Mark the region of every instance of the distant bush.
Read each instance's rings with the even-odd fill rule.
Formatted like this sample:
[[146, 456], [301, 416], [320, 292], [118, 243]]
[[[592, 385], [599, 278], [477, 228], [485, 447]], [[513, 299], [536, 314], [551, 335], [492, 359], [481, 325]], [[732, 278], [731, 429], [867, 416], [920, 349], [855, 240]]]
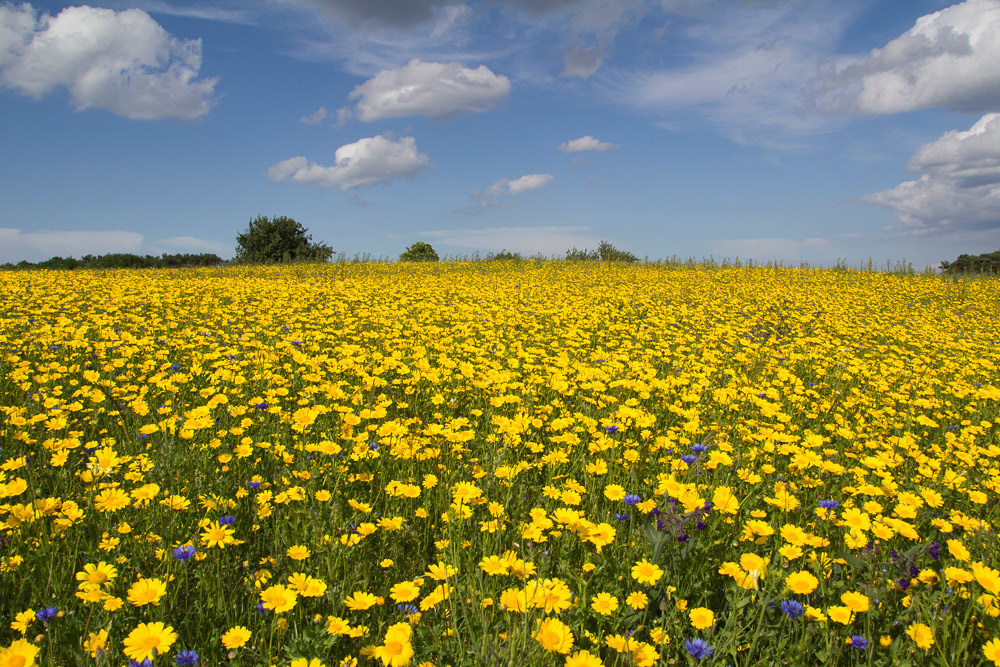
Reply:
[[600, 261], [634, 263], [638, 261], [638, 258], [630, 252], [619, 250], [607, 241], [601, 241], [596, 250], [579, 250], [574, 247], [570, 250], [567, 250], [565, 259], [569, 261]]
[[1000, 273], [1000, 249], [994, 252], [975, 255], [962, 254], [953, 262], [942, 261], [940, 267], [943, 272], [948, 273]]
[[150, 255], [138, 255], [130, 253], [111, 253], [97, 256], [89, 254], [79, 259], [71, 257], [64, 258], [59, 255], [37, 263], [22, 261], [15, 265], [9, 264], [2, 265], [4, 269], [38, 269], [61, 270], [94, 269], [153, 268], [211, 267], [223, 264], [224, 260], [214, 253], [192, 254], [163, 254], [158, 257]]
[[488, 261], [520, 261], [524, 259], [521, 254], [516, 252], [512, 253], [502, 249], [500, 252], [487, 254], [485, 258]]
[[322, 243], [314, 243], [306, 228], [293, 219], [283, 216], [276, 216], [270, 219], [262, 214], [250, 221], [247, 228], [236, 236], [237, 245], [235, 261], [239, 263], [278, 263], [299, 261], [316, 262], [327, 262], [333, 254], [333, 249]]
[[430, 244], [423, 242], [416, 242], [410, 246], [407, 250], [400, 254], [399, 261], [439, 261], [439, 257], [437, 253]]

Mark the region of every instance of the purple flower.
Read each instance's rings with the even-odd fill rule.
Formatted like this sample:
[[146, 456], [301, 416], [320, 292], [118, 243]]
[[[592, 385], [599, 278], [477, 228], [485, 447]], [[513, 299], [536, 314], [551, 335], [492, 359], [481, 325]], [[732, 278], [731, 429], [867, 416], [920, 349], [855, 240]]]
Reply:
[[173, 549], [172, 553], [175, 559], [185, 562], [192, 558], [196, 552], [196, 548], [192, 545], [187, 545]]
[[630, 513], [614, 513], [614, 519], [619, 522], [627, 521], [630, 517]]
[[635, 506], [642, 500], [640, 496], [636, 494], [628, 494], [624, 496], [623, 501], [627, 504], [631, 506]]
[[613, 435], [618, 432], [619, 429], [617, 425], [612, 425], [605, 427], [605, 430], [607, 434]]
[[697, 660], [701, 660], [712, 655], [714, 651], [713, 647], [709, 645], [706, 640], [699, 638], [684, 641], [684, 648], [688, 651], [689, 655]]
[[218, 519], [219, 526], [230, 525], [235, 523], [236, 519], [233, 515], [226, 515], [222, 516]]
[[261, 482], [257, 481], [250, 481], [247, 485], [249, 489], [255, 490], [260, 488], [261, 484]]
[[694, 453], [697, 454], [703, 453], [707, 451], [708, 447], [701, 443], [695, 443], [688, 448]]
[[909, 580], [905, 578], [901, 578], [898, 582], [898, 586], [901, 591], [907, 590], [911, 585]]
[[804, 614], [804, 606], [796, 600], [789, 600], [783, 600], [780, 604], [781, 610], [793, 620], [794, 620]]
[[686, 454], [681, 457], [681, 460], [685, 462], [686, 464], [691, 465], [697, 461], [697, 456], [690, 454]]
[[819, 507], [829, 510], [834, 509], [838, 507], [840, 503], [836, 500], [821, 500], [817, 503]]
[[193, 650], [184, 650], [175, 655], [175, 662], [178, 667], [181, 667], [191, 665], [197, 665], [199, 657], [198, 653]]
[[48, 621], [52, 618], [59, 612], [56, 606], [51, 606], [40, 610], [36, 612], [36, 618], [44, 623]]
[[850, 643], [854, 648], [859, 650], [863, 650], [867, 648], [869, 641], [862, 636], [858, 635], [852, 635], [850, 639]]

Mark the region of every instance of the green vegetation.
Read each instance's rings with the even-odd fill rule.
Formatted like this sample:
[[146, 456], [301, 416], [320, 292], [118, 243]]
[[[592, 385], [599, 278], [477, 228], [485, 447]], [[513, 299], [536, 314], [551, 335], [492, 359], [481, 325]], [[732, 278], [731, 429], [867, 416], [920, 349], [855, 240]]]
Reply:
[[430, 244], [423, 242], [416, 242], [410, 246], [407, 250], [400, 254], [399, 261], [418, 262], [439, 261], [439, 257], [437, 253]]
[[283, 216], [276, 216], [270, 219], [263, 215], [259, 215], [250, 221], [247, 229], [237, 235], [236, 262], [248, 264], [261, 264], [291, 262], [324, 262], [329, 260], [333, 253], [333, 249], [322, 243], [314, 243], [306, 228], [293, 219]]
[[942, 261], [940, 267], [943, 272], [948, 273], [1000, 273], [1000, 249], [994, 252], [977, 255], [962, 254], [953, 262]]
[[575, 246], [572, 250], [567, 250], [565, 259], [571, 261], [595, 261], [618, 262], [633, 263], [638, 261], [637, 257], [629, 252], [617, 249], [614, 245], [607, 241], [602, 240], [596, 250], [578, 250]]
[[63, 270], [90, 269], [155, 268], [180, 268], [211, 267], [223, 264], [224, 260], [214, 253], [190, 254], [163, 254], [158, 257], [150, 255], [138, 255], [130, 253], [111, 253], [97, 256], [89, 254], [79, 259], [68, 257], [56, 256], [42, 262], [34, 263], [25, 260], [15, 264], [8, 263], [3, 265], [3, 269], [40, 269]]

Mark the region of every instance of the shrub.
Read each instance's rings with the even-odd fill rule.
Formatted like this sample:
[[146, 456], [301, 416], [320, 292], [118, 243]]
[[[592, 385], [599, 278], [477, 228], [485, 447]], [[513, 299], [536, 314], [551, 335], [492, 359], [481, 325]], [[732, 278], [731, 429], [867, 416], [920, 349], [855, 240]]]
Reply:
[[236, 261], [242, 263], [275, 263], [296, 261], [323, 262], [329, 260], [333, 253], [333, 249], [322, 243], [312, 243], [312, 237], [300, 223], [291, 218], [279, 216], [270, 219], [263, 215], [259, 215], [250, 221], [247, 229], [237, 235]]
[[439, 261], [439, 256], [430, 244], [423, 242], [416, 242], [399, 255], [399, 261]]
[[567, 250], [565, 259], [571, 261], [601, 261], [633, 263], [638, 261], [638, 258], [630, 252], [619, 250], [610, 242], [602, 240], [596, 250], [579, 250], [575, 248]]

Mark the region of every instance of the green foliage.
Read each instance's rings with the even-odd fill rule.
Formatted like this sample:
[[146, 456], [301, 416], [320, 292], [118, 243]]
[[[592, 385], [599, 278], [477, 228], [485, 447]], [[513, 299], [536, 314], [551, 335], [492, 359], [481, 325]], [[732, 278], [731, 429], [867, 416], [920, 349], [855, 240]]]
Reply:
[[416, 242], [399, 256], [399, 261], [439, 261], [439, 256], [431, 245], [425, 242]]
[[329, 260], [333, 253], [333, 249], [322, 243], [313, 243], [312, 238], [301, 224], [293, 219], [283, 216], [276, 216], [270, 219], [263, 215], [259, 215], [250, 221], [247, 229], [237, 235], [236, 262], [252, 264], [292, 262], [324, 262]]
[[946, 273], [1000, 273], [1000, 250], [990, 253], [985, 253], [978, 255], [961, 254], [954, 262], [941, 261], [941, 270]]
[[638, 261], [638, 258], [630, 252], [617, 249], [614, 245], [607, 241], [602, 240], [596, 250], [579, 250], [575, 247], [570, 250], [567, 250], [565, 259], [569, 261], [600, 261], [633, 263]]
[[520, 253], [513, 252], [509, 252], [505, 250], [501, 250], [500, 252], [487, 254], [485, 258], [488, 261], [521, 261], [524, 259]]
[[97, 256], [89, 254], [79, 259], [70, 256], [66, 258], [58, 256], [36, 263], [21, 261], [16, 265], [6, 264], [2, 268], [63, 270], [94, 269], [210, 267], [223, 264], [224, 260], [214, 253], [190, 254], [163, 254], [158, 257], [150, 255], [138, 255], [130, 253], [111, 253]]

